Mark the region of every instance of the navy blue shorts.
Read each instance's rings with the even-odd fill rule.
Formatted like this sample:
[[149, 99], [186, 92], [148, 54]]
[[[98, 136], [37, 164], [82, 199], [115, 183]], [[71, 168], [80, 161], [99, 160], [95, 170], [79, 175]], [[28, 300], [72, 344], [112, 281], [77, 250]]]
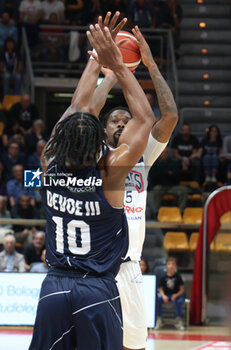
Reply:
[[32, 341], [28, 350], [123, 350], [122, 317], [119, 294], [114, 279], [107, 276], [101, 277], [89, 276], [91, 275], [84, 276], [73, 272], [51, 269], [43, 282], [37, 312]]

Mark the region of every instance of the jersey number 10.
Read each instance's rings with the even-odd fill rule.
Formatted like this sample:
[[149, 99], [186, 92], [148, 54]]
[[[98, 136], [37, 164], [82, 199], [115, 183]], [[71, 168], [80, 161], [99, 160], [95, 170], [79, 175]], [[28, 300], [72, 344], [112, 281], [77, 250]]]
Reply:
[[[67, 241], [70, 252], [76, 255], [84, 255], [88, 253], [91, 249], [90, 231], [90, 227], [85, 221], [79, 220], [71, 220], [67, 225], [67, 230], [66, 228], [67, 236]], [[64, 253], [64, 237], [63, 218], [56, 216], [51, 217], [56, 224], [56, 248], [57, 252], [62, 253]], [[77, 247], [76, 236], [76, 228], [80, 229], [81, 237], [81, 247]]]

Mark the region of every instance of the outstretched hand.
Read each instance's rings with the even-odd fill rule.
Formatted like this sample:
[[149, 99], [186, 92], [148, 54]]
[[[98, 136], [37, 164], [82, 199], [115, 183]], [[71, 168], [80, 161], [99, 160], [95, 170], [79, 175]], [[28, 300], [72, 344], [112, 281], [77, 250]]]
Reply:
[[87, 31], [87, 36], [90, 43], [96, 51], [97, 53], [92, 51], [88, 51], [89, 54], [92, 55], [95, 60], [101, 65], [107, 66], [113, 70], [120, 65], [123, 64], [122, 55], [119, 49], [116, 44], [113, 40], [108, 27], [101, 28], [99, 24], [94, 25], [90, 25], [89, 30], [91, 31]]
[[115, 38], [119, 31], [123, 28], [127, 21], [127, 19], [126, 17], [124, 18], [116, 25], [118, 19], [120, 15], [120, 13], [118, 10], [111, 19], [111, 13], [109, 10], [106, 15], [104, 21], [103, 20], [102, 16], [99, 16], [98, 19], [98, 23], [102, 31], [103, 31], [105, 27], [108, 27], [111, 34], [113, 40], [115, 40]]
[[137, 43], [139, 47], [143, 64], [147, 67], [148, 67], [155, 62], [154, 61], [150, 48], [141, 32], [140, 31], [138, 26], [134, 26], [136, 27], [132, 29], [132, 31], [137, 40]]

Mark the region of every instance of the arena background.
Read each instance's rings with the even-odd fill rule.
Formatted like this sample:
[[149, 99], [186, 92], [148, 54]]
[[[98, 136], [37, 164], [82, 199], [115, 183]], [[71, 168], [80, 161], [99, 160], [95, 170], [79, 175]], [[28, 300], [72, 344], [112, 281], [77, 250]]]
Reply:
[[[175, 331], [173, 325], [174, 309], [165, 309], [166, 327], [159, 332], [150, 327], [147, 349], [231, 349], [227, 328], [229, 327], [231, 239], [231, 92], [231, 2], [227, 0], [157, 0], [142, 2], [146, 12], [137, 11], [138, 1], [103, 1], [98, 0], [80, 1], [51, 1], [53, 7], [50, 11], [41, 1], [36, 15], [27, 13], [19, 0], [7, 0], [0, 3], [0, 64], [1, 74], [0, 97], [0, 148], [1, 152], [0, 175], [0, 238], [2, 251], [4, 235], [9, 232], [15, 234], [17, 251], [23, 253], [33, 231], [44, 231], [44, 216], [39, 190], [32, 191], [24, 211], [17, 202], [24, 192], [20, 175], [22, 168], [18, 169], [18, 175], [12, 170], [13, 164], [21, 164], [24, 170], [35, 170], [40, 167], [39, 156], [43, 147], [41, 140], [47, 141], [52, 128], [69, 104], [74, 90], [86, 64], [90, 47], [86, 37], [86, 31], [90, 23], [94, 23], [100, 14], [104, 15], [109, 10], [118, 10], [129, 19], [126, 31], [138, 23], [149, 45], [161, 72], [171, 88], [179, 110], [179, 121], [169, 143], [167, 160], [159, 159], [150, 171], [147, 206], [147, 229], [142, 258], [148, 262], [147, 275], [155, 275], [158, 281], [164, 270], [165, 259], [170, 255], [177, 258], [179, 271], [183, 278], [186, 290], [184, 311], [185, 331]], [[0, 341], [4, 346], [3, 350], [16, 349], [27, 349], [31, 335], [31, 328], [25, 327], [12, 328], [12, 324], [1, 318]], [[134, 74], [148, 97], [156, 116], [162, 118], [152, 81], [145, 66], [141, 63]], [[210, 132], [210, 125], [218, 126], [221, 136], [216, 138], [216, 167], [210, 175], [205, 161], [206, 147], [205, 139]], [[185, 155], [178, 135], [189, 126], [197, 141], [194, 145], [195, 161], [185, 160], [191, 153]], [[120, 87], [117, 83], [110, 93], [102, 114], [116, 106], [126, 106]], [[5, 56], [8, 38], [13, 38], [14, 54], [15, 66], [7, 71]], [[161, 162], [165, 164], [164, 173], [158, 172]], [[18, 180], [18, 188], [8, 181]], [[8, 162], [9, 153], [16, 161]], [[0, 296], [5, 286], [4, 282], [0, 287]], [[158, 195], [161, 204], [154, 202]], [[98, 84], [102, 81], [103, 75], [98, 79]], [[27, 266], [28, 275], [32, 266]]]

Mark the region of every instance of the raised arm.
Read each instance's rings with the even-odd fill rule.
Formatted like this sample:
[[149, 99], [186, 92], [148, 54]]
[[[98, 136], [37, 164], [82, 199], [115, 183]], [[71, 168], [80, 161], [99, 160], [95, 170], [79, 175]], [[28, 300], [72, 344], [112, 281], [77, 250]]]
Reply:
[[112, 88], [116, 83], [118, 81], [113, 71], [107, 68], [101, 67], [101, 70], [105, 76], [103, 80], [100, 85], [96, 88], [94, 93], [93, 96], [90, 107], [90, 113], [98, 117], [100, 113], [106, 102], [109, 93]]
[[[93, 109], [91, 107], [92, 98], [95, 91], [98, 77], [100, 72], [101, 66], [93, 59], [89, 59], [88, 63], [84, 71], [73, 95], [72, 99], [71, 104], [68, 108], [63, 115], [60, 120], [64, 119], [71, 114], [77, 111], [92, 113]], [[102, 29], [108, 25], [111, 33], [114, 39], [117, 34], [124, 26], [127, 20], [126, 18], [122, 19], [118, 24], [116, 24], [118, 19], [121, 13], [117, 11], [111, 19], [111, 12], [107, 12], [107, 13], [103, 22], [102, 16], [99, 16], [98, 20], [98, 24]]]
[[178, 113], [176, 105], [171, 91], [168, 85], [161, 74], [154, 60], [149, 46], [140, 31], [137, 25], [132, 31], [136, 38], [138, 42], [140, 48], [142, 60], [145, 66], [147, 67], [156, 91], [158, 101], [162, 117], [152, 128], [152, 136], [158, 141], [164, 143], [168, 141], [173, 131], [178, 120]]
[[107, 165], [115, 166], [114, 175], [120, 173], [121, 177], [122, 182], [130, 169], [135, 165], [142, 155], [147, 145], [148, 137], [155, 119], [149, 103], [142, 89], [133, 75], [123, 63], [120, 51], [112, 39], [108, 28], [101, 30], [100, 26], [97, 23], [94, 28], [90, 28], [91, 31], [87, 32], [88, 39], [97, 52], [98, 56], [92, 53], [99, 63], [108, 67], [113, 70], [121, 86], [130, 111], [133, 116], [133, 118], [125, 127], [120, 137], [118, 147], [115, 151], [111, 152], [107, 160], [108, 161]]

